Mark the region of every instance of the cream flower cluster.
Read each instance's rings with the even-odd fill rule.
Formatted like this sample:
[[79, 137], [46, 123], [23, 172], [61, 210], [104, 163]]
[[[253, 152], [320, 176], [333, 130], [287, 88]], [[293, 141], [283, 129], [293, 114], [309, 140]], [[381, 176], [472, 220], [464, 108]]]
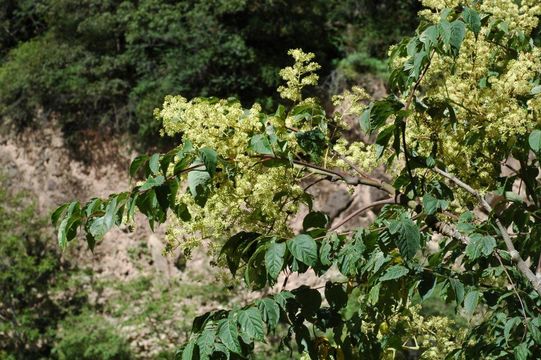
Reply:
[[[156, 110], [155, 116], [163, 122], [163, 133], [171, 136], [179, 134], [185, 139], [191, 141], [195, 149], [209, 147], [215, 150], [221, 158], [233, 166], [232, 173], [218, 172], [212, 180], [211, 192], [204, 207], [200, 207], [188, 192], [179, 192], [177, 202], [187, 206], [192, 218], [185, 223], [176, 218], [169, 228], [167, 234], [169, 249], [180, 246], [187, 252], [200, 245], [202, 239], [210, 239], [215, 249], [219, 248], [228, 237], [240, 231], [268, 232], [280, 236], [292, 236], [288, 225], [289, 216], [296, 213], [304, 193], [298, 183], [303, 174], [299, 169], [288, 167], [266, 167], [259, 156], [249, 149], [251, 138], [256, 134], [263, 134], [271, 127], [274, 134], [287, 143], [287, 147], [294, 151], [299, 149], [294, 132], [287, 129], [286, 124], [293, 123], [303, 130], [308, 130], [315, 125], [307, 121], [300, 123], [292, 117], [284, 119], [279, 116], [269, 116], [262, 113], [260, 105], [256, 104], [249, 109], [244, 109], [239, 101], [197, 98], [188, 100], [180, 96], [167, 96], [161, 110]], [[283, 70], [282, 75], [289, 85], [281, 88], [282, 95], [301, 104], [310, 104], [314, 99], [301, 100], [302, 87], [316, 83], [318, 78], [313, 72], [320, 66], [309, 61], [315, 56], [297, 49], [289, 52], [296, 61], [294, 65]]]
[[[385, 325], [385, 331], [393, 331], [394, 328], [400, 328], [410, 337], [404, 341], [405, 346], [414, 348], [420, 350], [420, 359], [427, 360], [436, 360], [442, 358], [456, 348], [460, 341], [456, 341], [465, 336], [463, 331], [456, 331], [453, 321], [446, 317], [438, 316], [433, 316], [425, 317], [420, 314], [421, 309], [421, 305], [415, 305], [407, 308], [407, 311], [391, 318]], [[395, 359], [394, 352], [388, 349], [385, 354], [384, 359]], [[384, 336], [380, 333], [378, 337]], [[380, 326], [381, 333], [383, 326]]]
[[[451, 171], [481, 190], [493, 187], [499, 168], [499, 162], [516, 140], [529, 134], [539, 123], [540, 101], [538, 96], [525, 103], [524, 98], [528, 96], [541, 72], [541, 49], [534, 46], [520, 51], [509, 59], [513, 52], [489, 39], [489, 27], [483, 27], [478, 37], [468, 30], [457, 58], [434, 56], [428, 72], [421, 85], [427, 99], [431, 101], [452, 104], [456, 117], [456, 123], [449, 127], [449, 119], [441, 120], [421, 112], [415, 113], [408, 122], [408, 138], [419, 153], [428, 156], [433, 148], [433, 140], [437, 142], [438, 156], [443, 159]], [[490, 16], [489, 24], [503, 20], [513, 29], [528, 35], [541, 13], [541, 7], [537, 1], [522, 1], [520, 6], [509, 0], [489, 0], [477, 5], [473, 2], [461, 2]], [[436, 11], [450, 5], [450, 1], [427, 0], [422, 3]], [[511, 31], [506, 35], [510, 38], [515, 33]]]
[[313, 85], [317, 85], [319, 77], [314, 72], [320, 68], [320, 65], [312, 61], [315, 56], [313, 53], [305, 53], [299, 49], [292, 49], [287, 53], [294, 58], [295, 62], [294, 66], [286, 67], [280, 71], [280, 75], [286, 82], [286, 86], [281, 86], [277, 89], [282, 98], [291, 100], [294, 102], [300, 102], [302, 99], [302, 89], [306, 86]]
[[519, 1], [507, 0], [483, 0], [480, 6], [480, 10], [485, 13], [491, 14], [494, 20], [504, 21], [508, 26], [510, 31], [515, 32], [522, 32], [528, 36], [538, 24], [541, 11], [541, 3], [537, 0], [523, 0]]
[[343, 169], [350, 169], [352, 164], [357, 168], [365, 172], [369, 172], [381, 165], [382, 161], [377, 159], [375, 146], [371, 144], [366, 144], [361, 141], [349, 142], [345, 138], [340, 138], [332, 149], [344, 157], [342, 158], [335, 158], [333, 165]]
[[[158, 118], [162, 119], [164, 132], [169, 135], [182, 134], [183, 138], [191, 141], [196, 149], [207, 146], [215, 150], [221, 158], [234, 165], [234, 178], [230, 178], [225, 172], [220, 172], [215, 175], [211, 193], [204, 207], [197, 205], [190, 193], [179, 193], [177, 202], [186, 204], [192, 217], [189, 222], [175, 221], [169, 229], [167, 237], [172, 248], [181, 245], [187, 252], [198, 245], [203, 238], [212, 239], [218, 248], [229, 237], [239, 230], [250, 231], [272, 230], [274, 234], [290, 235], [286, 222], [288, 213], [296, 212], [302, 190], [296, 183], [297, 170], [283, 167], [275, 168], [266, 168], [255, 155], [249, 153], [248, 148], [252, 135], [263, 132], [266, 125], [273, 122], [279, 129], [280, 125], [273, 116], [266, 119], [267, 123], [261, 121], [260, 107], [256, 104], [250, 110], [244, 110], [238, 101], [197, 99], [189, 101], [181, 97], [167, 97], [162, 110], [157, 113]], [[273, 194], [281, 192], [285, 195], [278, 201], [273, 201]]]

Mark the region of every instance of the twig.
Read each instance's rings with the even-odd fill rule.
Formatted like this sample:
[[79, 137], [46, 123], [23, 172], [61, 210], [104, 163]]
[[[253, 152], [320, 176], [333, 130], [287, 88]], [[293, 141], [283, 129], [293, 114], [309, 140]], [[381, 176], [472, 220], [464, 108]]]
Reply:
[[303, 190], [305, 192], [313, 186], [325, 180], [328, 180], [328, 177], [324, 177], [320, 178], [310, 184], [306, 186]]
[[[506, 229], [495, 214], [494, 220], [501, 234], [507, 249], [520, 272], [526, 277], [533, 287], [536, 292], [541, 296], [541, 281], [531, 270], [528, 264], [524, 261], [515, 247]], [[484, 209], [489, 213], [493, 213], [493, 209], [483, 197], [475, 190], [473, 188], [456, 177], [436, 167], [435, 166], [432, 170], [451, 181], [477, 198]]]
[[432, 228], [441, 234], [442, 234], [449, 237], [459, 241], [465, 245], [469, 244], [469, 238], [464, 236], [457, 231], [452, 225], [442, 222], [436, 222], [436, 223], [432, 225]]
[[516, 289], [516, 286], [513, 281], [505, 266], [504, 265], [502, 260], [500, 256], [496, 251], [494, 254], [498, 260], [504, 271], [510, 283], [512, 288], [518, 299], [522, 309], [523, 314], [526, 324], [528, 321], [525, 308], [523, 301], [521, 297]]
[[344, 156], [344, 155], [333, 149], [332, 151], [343, 161], [349, 166], [356, 172], [363, 177], [367, 178], [371, 177], [361, 170], [354, 164]]
[[537, 279], [541, 281], [541, 255], [540, 255], [538, 260], [538, 264], [536, 270], [536, 275]]
[[389, 199], [381, 200], [367, 205], [355, 211], [339, 223], [334, 226], [330, 229], [330, 231], [334, 231], [336, 230], [355, 217], [368, 210], [374, 207], [387, 204], [396, 204], [398, 199], [392, 198]]

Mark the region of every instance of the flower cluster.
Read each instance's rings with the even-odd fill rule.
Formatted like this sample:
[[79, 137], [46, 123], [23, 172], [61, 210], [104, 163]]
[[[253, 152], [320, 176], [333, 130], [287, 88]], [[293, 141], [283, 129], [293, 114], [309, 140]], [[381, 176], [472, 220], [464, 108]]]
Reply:
[[[456, 327], [453, 321], [446, 317], [438, 316], [433, 316], [425, 317], [420, 314], [421, 309], [421, 305], [415, 305], [407, 308], [407, 310], [393, 317], [386, 322], [380, 325], [380, 332], [377, 337], [382, 338], [385, 333], [399, 330], [408, 335], [404, 340], [404, 348], [410, 348], [420, 351], [420, 359], [429, 360], [441, 359], [443, 354], [447, 354], [457, 347], [460, 339], [464, 337], [464, 331], [456, 331]], [[394, 353], [396, 349], [388, 348], [385, 354], [385, 359], [395, 359]]]
[[315, 56], [313, 53], [305, 53], [299, 49], [292, 49], [287, 53], [294, 58], [295, 62], [294, 66], [286, 67], [280, 71], [280, 75], [286, 82], [287, 86], [281, 86], [277, 89], [282, 98], [291, 100], [294, 102], [300, 102], [302, 99], [302, 89], [306, 86], [313, 85], [317, 85], [319, 77], [314, 72], [320, 68], [320, 65], [312, 61]]
[[[190, 141], [196, 149], [207, 147], [214, 149], [223, 161], [233, 166], [234, 170], [218, 172], [212, 180], [212, 189], [204, 207], [199, 206], [189, 192], [179, 192], [177, 202], [186, 205], [191, 215], [191, 221], [183, 222], [178, 219], [172, 223], [167, 232], [169, 248], [180, 246], [187, 252], [201, 244], [201, 239], [209, 239], [218, 247], [230, 236], [239, 230], [260, 232], [264, 229], [278, 236], [291, 236], [291, 231], [288, 225], [288, 220], [291, 215], [296, 213], [304, 194], [298, 180], [303, 173], [294, 167], [268, 167], [263, 164], [260, 156], [250, 149], [250, 141], [254, 135], [267, 133], [270, 128], [273, 135], [285, 142], [287, 148], [298, 151], [299, 147], [294, 131], [288, 130], [287, 124], [294, 125], [307, 130], [312, 129], [316, 124], [303, 118], [289, 116], [284, 119], [279, 116], [262, 114], [260, 105], [256, 104], [246, 111], [237, 100], [226, 100], [197, 98], [188, 100], [180, 96], [170, 96], [165, 99], [163, 108], [155, 112], [156, 117], [163, 122], [163, 133], [172, 136], [178, 134]], [[311, 104], [311, 99], [300, 100], [303, 87], [317, 83], [317, 75], [312, 73], [320, 66], [310, 61], [315, 55], [292, 49], [290, 53], [296, 61], [294, 66], [284, 69], [281, 73], [288, 85], [279, 89], [283, 96], [304, 105]]]
[[[525, 102], [540, 75], [541, 69], [541, 49], [531, 45], [520, 48], [517, 52], [497, 43], [489, 36], [503, 20], [510, 28], [505, 33], [504, 41], [511, 41], [518, 32], [528, 35], [537, 24], [541, 9], [537, 1], [522, 1], [520, 6], [511, 0], [483, 1], [481, 5], [469, 4], [489, 16], [488, 25], [483, 27], [477, 37], [468, 30], [457, 58], [434, 55], [428, 71], [421, 85], [425, 94], [425, 102], [451, 104], [457, 121], [451, 125], [447, 118], [438, 118], [419, 110], [409, 119], [407, 136], [415, 150], [420, 154], [428, 156], [437, 144], [438, 155], [448, 165], [448, 169], [481, 190], [492, 188], [499, 168], [499, 161], [503, 160], [517, 139], [525, 136], [538, 125], [540, 108], [538, 97]], [[454, 5], [452, 1], [426, 0], [423, 4], [438, 12], [443, 8]], [[428, 16], [428, 21], [437, 21], [438, 17]]]
[[484, 0], [479, 7], [481, 11], [492, 15], [493, 20], [505, 22], [511, 31], [516, 32], [522, 32], [526, 35], [528, 35], [537, 27], [539, 20], [538, 18], [541, 13], [541, 5], [538, 0], [523, 0], [519, 1], [507, 0]]

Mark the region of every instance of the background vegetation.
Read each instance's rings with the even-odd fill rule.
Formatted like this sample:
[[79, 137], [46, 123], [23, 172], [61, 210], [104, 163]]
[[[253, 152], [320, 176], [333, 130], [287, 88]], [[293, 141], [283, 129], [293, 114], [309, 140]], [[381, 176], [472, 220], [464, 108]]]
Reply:
[[17, 126], [39, 125], [55, 116], [69, 138], [74, 138], [82, 130], [100, 129], [100, 137], [105, 129], [138, 135], [138, 145], [156, 135], [159, 124], [153, 118], [153, 109], [162, 105], [164, 95], [239, 97], [246, 105], [256, 100], [271, 106], [279, 80], [278, 73], [287, 63], [287, 49], [300, 47], [315, 53], [322, 68], [320, 74], [325, 77], [337, 69], [353, 80], [361, 72], [369, 71], [382, 74], [386, 72], [383, 60], [389, 45], [415, 28], [418, 4], [415, 0], [399, 1], [257, 0], [253, 1], [231, 0], [194, 1], [154, 0], [131, 1], [109, 0], [5, 0], [0, 5], [0, 111], [4, 124], [8, 121]]

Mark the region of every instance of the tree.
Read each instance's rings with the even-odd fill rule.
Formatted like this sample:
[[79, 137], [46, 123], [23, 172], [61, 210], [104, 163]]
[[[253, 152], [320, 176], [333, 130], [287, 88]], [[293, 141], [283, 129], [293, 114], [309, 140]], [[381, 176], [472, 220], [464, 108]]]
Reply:
[[248, 103], [256, 100], [269, 102], [279, 81], [278, 71], [288, 60], [284, 53], [290, 48], [302, 45], [319, 55], [326, 68], [338, 53], [331, 40], [332, 30], [326, 27], [326, 16], [331, 10], [331, 3], [326, 1], [259, 1], [243, 2], [227, 0], [210, 1], [162, 0], [125, 1], [111, 0], [72, 0], [10, 1], [0, 5], [0, 85], [3, 90], [0, 94], [0, 114], [19, 127], [35, 124], [41, 119], [36, 114], [42, 108], [44, 115], [56, 114], [68, 139], [73, 140], [78, 131], [98, 128], [135, 133], [145, 140], [156, 135], [158, 125], [151, 116], [166, 94], [177, 93], [187, 96], [236, 96]]
[[[541, 7], [534, 2], [494, 1], [427, 1], [417, 33], [391, 49], [390, 96], [365, 106], [366, 93], [358, 87], [334, 99], [347, 111], [329, 116], [315, 98], [303, 98], [304, 87], [316, 84], [318, 67], [311, 54], [291, 49], [295, 64], [280, 71], [286, 85], [277, 89], [288, 105], [279, 105], [275, 113], [265, 114], [257, 104], [245, 110], [237, 100], [167, 97], [162, 109], [156, 112], [166, 134], [181, 134], [183, 143], [168, 153], [138, 156], [130, 165], [130, 176], [145, 175], [133, 190], [83, 204], [76, 201], [59, 207], [51, 218], [58, 227], [59, 246], [65, 247], [83, 227], [91, 250], [112, 226], [132, 222], [136, 208], [147, 217], [152, 227], [169, 219], [168, 244], [190, 249], [201, 244], [200, 238], [210, 238], [215, 257], [235, 275], [242, 273], [246, 284], [255, 290], [276, 283], [279, 274], [312, 270], [319, 277], [335, 266], [344, 280], [328, 281], [323, 294], [306, 286], [268, 296], [242, 308], [210, 312], [195, 319], [190, 340], [178, 351], [179, 359], [243, 358], [281, 322], [289, 328], [283, 342], [286, 347], [294, 340], [301, 352], [314, 359], [346, 359], [393, 357], [398, 350], [413, 349], [423, 358], [505, 358], [528, 359], [541, 351], [541, 281], [540, 208], [539, 157], [541, 153], [541, 51], [529, 37], [538, 24]], [[327, 215], [312, 208], [312, 198], [305, 188], [318, 181], [342, 182], [352, 187], [369, 186], [388, 194], [385, 199], [365, 206], [340, 223], [330, 224]], [[449, 318], [420, 316], [419, 307], [432, 296], [443, 299], [472, 322], [463, 332], [455, 330]], [[345, 115], [358, 116], [360, 129], [376, 138], [374, 145], [344, 141]], [[372, 226], [343, 231], [344, 223], [376, 206], [383, 206]], [[293, 233], [287, 221], [302, 205], [309, 208], [301, 233]], [[384, 181], [369, 174], [379, 165], [385, 168], [392, 181]]]

